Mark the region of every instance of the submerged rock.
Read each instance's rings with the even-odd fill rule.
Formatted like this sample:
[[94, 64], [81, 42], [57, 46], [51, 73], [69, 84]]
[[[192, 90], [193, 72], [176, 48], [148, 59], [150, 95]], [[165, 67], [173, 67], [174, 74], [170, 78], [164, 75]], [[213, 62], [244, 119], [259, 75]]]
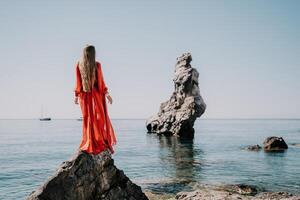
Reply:
[[292, 143], [291, 145], [295, 147], [300, 147], [300, 143]]
[[251, 145], [246, 147], [246, 150], [253, 151], [258, 151], [262, 149], [263, 148], [259, 145], [257, 144], [255, 145]]
[[62, 163], [62, 165], [58, 168], [56, 172], [43, 186], [39, 187], [36, 191], [31, 193], [27, 200], [102, 200], [146, 200], [148, 199], [142, 191], [140, 187], [131, 182], [127, 176], [121, 170], [117, 169], [109, 152], [105, 151], [97, 155], [93, 155], [78, 151], [71, 160]]
[[190, 53], [186, 53], [181, 56], [177, 58], [177, 62], [175, 68], [174, 84], [175, 90], [168, 101], [161, 103], [160, 109], [158, 113], [147, 120], [146, 125], [148, 132], [152, 133], [174, 135], [185, 137], [194, 137], [194, 123], [197, 117], [199, 117], [205, 112], [206, 106], [200, 94], [198, 80], [199, 74], [197, 70], [191, 66], [192, 57]]
[[282, 137], [277, 137], [274, 136], [266, 138], [263, 144], [264, 146], [264, 150], [269, 151], [280, 151], [288, 149], [288, 146]]

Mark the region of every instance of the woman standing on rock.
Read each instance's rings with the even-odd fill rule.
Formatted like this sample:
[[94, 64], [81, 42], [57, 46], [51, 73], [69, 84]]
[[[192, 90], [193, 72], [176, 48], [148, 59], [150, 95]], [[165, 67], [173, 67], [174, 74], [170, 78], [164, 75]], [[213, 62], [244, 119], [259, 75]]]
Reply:
[[107, 88], [104, 81], [100, 62], [97, 62], [95, 58], [96, 54], [95, 47], [91, 45], [87, 45], [83, 50], [82, 59], [77, 63], [76, 68], [76, 85], [74, 90], [75, 94], [75, 104], [79, 103], [81, 108], [83, 119], [83, 135], [82, 140], [80, 146], [80, 150], [96, 155], [106, 149], [109, 149], [112, 153], [114, 152], [112, 146], [116, 144], [116, 138], [114, 132], [108, 113], [105, 97], [111, 105], [112, 99], [108, 92]]

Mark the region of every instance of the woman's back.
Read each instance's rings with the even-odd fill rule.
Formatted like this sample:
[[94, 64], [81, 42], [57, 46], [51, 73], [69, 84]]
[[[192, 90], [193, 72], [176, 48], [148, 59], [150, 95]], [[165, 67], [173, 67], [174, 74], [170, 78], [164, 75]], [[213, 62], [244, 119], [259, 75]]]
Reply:
[[92, 70], [94, 71], [89, 72], [84, 68], [80, 62], [78, 62], [78, 66], [79, 68], [80, 74], [82, 81], [82, 88], [84, 92], [91, 92], [94, 87], [97, 87], [98, 80], [97, 82], [98, 76], [97, 78], [98, 71], [97, 73], [98, 67], [98, 62], [96, 62], [96, 67]]
[[97, 81], [97, 66], [96, 62], [94, 65], [96, 66], [91, 67], [81, 62], [83, 61], [79, 61], [78, 64], [79, 69], [81, 77], [82, 83], [83, 88], [82, 88], [84, 92], [90, 92]]

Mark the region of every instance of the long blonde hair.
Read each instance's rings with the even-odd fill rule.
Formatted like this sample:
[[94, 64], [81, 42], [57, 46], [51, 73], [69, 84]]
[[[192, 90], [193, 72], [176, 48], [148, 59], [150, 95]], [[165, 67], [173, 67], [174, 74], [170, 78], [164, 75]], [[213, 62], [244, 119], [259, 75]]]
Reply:
[[83, 50], [82, 58], [79, 62], [79, 68], [81, 76], [83, 89], [84, 92], [90, 92], [96, 80], [96, 52], [95, 47], [91, 45], [87, 45]]

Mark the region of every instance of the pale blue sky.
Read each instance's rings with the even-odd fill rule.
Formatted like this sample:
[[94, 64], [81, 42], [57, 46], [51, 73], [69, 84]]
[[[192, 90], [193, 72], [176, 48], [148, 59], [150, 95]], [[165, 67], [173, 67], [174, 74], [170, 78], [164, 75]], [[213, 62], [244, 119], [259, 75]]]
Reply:
[[192, 65], [197, 68], [200, 74], [200, 89], [207, 106], [204, 118], [300, 118], [300, 1], [282, 0], [266, 1], [255, 0], [243, 1], [188, 1], [122, 1], [44, 1], [0, 1], [0, 25], [1, 29], [0, 46], [0, 89], [1, 93], [0, 104], [0, 118], [39, 118], [42, 103], [47, 114], [54, 118], [76, 118], [80, 116], [80, 108], [73, 104], [73, 90], [75, 82], [75, 63], [81, 54], [82, 49], [86, 43], [95, 44], [97, 51], [97, 58], [102, 62], [105, 79], [114, 101], [113, 105], [109, 106], [110, 116], [114, 118], [146, 118], [157, 112], [161, 102], [169, 98], [173, 89], [172, 81], [176, 57], [185, 52], [191, 52], [193, 56]]

